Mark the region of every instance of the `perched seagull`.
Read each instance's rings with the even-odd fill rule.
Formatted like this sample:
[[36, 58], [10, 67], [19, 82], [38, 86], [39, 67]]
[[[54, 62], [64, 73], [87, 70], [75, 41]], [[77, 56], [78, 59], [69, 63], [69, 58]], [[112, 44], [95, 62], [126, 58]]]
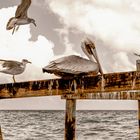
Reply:
[[139, 58], [140, 56], [140, 54], [134, 53], [134, 55], [138, 56]]
[[13, 79], [14, 83], [16, 82], [14, 76], [20, 74], [24, 72], [25, 68], [27, 63], [31, 63], [31, 62], [25, 59], [22, 60], [22, 62], [15, 61], [9, 60], [4, 60], [0, 59], [1, 69], [0, 67], [0, 72], [7, 74], [9, 74], [13, 75]]
[[43, 68], [43, 72], [53, 73], [62, 77], [83, 75], [88, 75], [92, 74], [97, 75], [99, 71], [102, 76], [103, 74], [103, 72], [101, 66], [99, 62], [98, 57], [96, 52], [94, 43], [91, 40], [87, 39], [86, 40], [82, 42], [81, 46], [84, 53], [88, 56], [89, 60], [81, 57], [80, 56], [72, 55], [60, 58], [50, 62], [47, 66]]
[[7, 24], [6, 29], [9, 30], [13, 29], [12, 35], [14, 33], [16, 26], [18, 26], [16, 30], [17, 31], [20, 25], [23, 25], [32, 23], [36, 26], [35, 20], [31, 18], [30, 19], [27, 15], [27, 11], [30, 6], [31, 2], [31, 0], [22, 0], [21, 4], [18, 6], [15, 14], [15, 17], [10, 18]]

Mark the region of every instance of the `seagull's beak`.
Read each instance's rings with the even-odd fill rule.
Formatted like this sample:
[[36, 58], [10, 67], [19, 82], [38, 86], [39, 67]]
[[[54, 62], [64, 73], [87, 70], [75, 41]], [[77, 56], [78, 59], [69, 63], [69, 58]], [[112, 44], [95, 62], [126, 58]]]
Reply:
[[9, 26], [6, 26], [6, 30], [10, 30], [14, 27]]
[[10, 30], [14, 28], [14, 24], [16, 23], [13, 23], [13, 21], [14, 17], [13, 17], [11, 18], [10, 18], [6, 26], [6, 30]]
[[33, 62], [28, 61], [28, 63], [32, 64], [31, 63]]
[[33, 22], [34, 26], [36, 27], [37, 26], [35, 22]]

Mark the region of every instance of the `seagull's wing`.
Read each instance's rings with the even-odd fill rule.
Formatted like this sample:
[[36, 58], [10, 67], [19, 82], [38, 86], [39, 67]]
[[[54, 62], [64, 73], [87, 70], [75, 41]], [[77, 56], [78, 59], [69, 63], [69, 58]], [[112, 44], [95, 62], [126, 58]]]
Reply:
[[22, 0], [21, 3], [17, 8], [15, 15], [16, 18], [22, 18], [27, 17], [27, 13], [29, 6], [30, 8], [31, 0]]
[[21, 62], [9, 60], [6, 60], [0, 59], [0, 63], [3, 68], [9, 69], [13, 68], [18, 67], [21, 65]]
[[135, 53], [133, 54], [140, 57], [140, 54]]

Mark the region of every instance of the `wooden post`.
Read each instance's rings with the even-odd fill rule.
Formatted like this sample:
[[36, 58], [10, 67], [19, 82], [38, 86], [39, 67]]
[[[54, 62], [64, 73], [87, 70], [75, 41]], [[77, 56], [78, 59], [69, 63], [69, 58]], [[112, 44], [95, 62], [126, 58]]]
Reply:
[[140, 100], [138, 100], [138, 118], [139, 130], [139, 140], [140, 140]]
[[[140, 140], [140, 100], [138, 100], [138, 118], [139, 130], [139, 140]], [[140, 71], [140, 60], [136, 60], [136, 67], [137, 71]]]
[[74, 99], [66, 99], [66, 109], [65, 124], [65, 140], [75, 140], [75, 130], [76, 116], [76, 100]]
[[[65, 122], [65, 140], [75, 140], [75, 136], [76, 122], [76, 99], [66, 99], [66, 107]], [[73, 80], [72, 84], [71, 85], [71, 91], [74, 91], [75, 94], [77, 91], [77, 85], [76, 80]]]
[[1, 128], [0, 126], [0, 140], [3, 140]]

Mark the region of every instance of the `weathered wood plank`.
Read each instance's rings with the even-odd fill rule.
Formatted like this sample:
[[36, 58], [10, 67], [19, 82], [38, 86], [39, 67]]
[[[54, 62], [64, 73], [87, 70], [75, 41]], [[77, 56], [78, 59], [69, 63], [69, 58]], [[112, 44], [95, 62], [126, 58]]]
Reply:
[[[0, 97], [1, 99], [6, 98], [14, 98], [42, 96], [49, 96], [62, 95], [71, 93], [75, 93], [73, 90], [74, 86], [74, 81], [71, 77], [71, 79], [57, 79], [49, 80], [33, 81], [16, 83], [2, 84], [0, 86]], [[114, 73], [104, 74], [104, 78], [102, 81], [101, 76], [92, 76], [88, 77], [74, 78], [76, 82], [76, 90], [76, 94], [90, 93], [109, 92], [126, 91], [131, 90], [140, 90], [140, 71], [134, 71], [130, 72]]]
[[105, 92], [101, 93], [103, 92], [97, 93], [88, 93], [84, 94], [86, 93], [80, 94], [66, 94], [61, 96], [61, 99], [76, 99], [80, 100], [82, 99], [86, 99], [91, 100], [89, 99], [100, 100], [98, 99], [108, 100], [112, 99], [113, 100], [140, 100], [140, 92], [128, 92], [125, 91], [121, 92]]

